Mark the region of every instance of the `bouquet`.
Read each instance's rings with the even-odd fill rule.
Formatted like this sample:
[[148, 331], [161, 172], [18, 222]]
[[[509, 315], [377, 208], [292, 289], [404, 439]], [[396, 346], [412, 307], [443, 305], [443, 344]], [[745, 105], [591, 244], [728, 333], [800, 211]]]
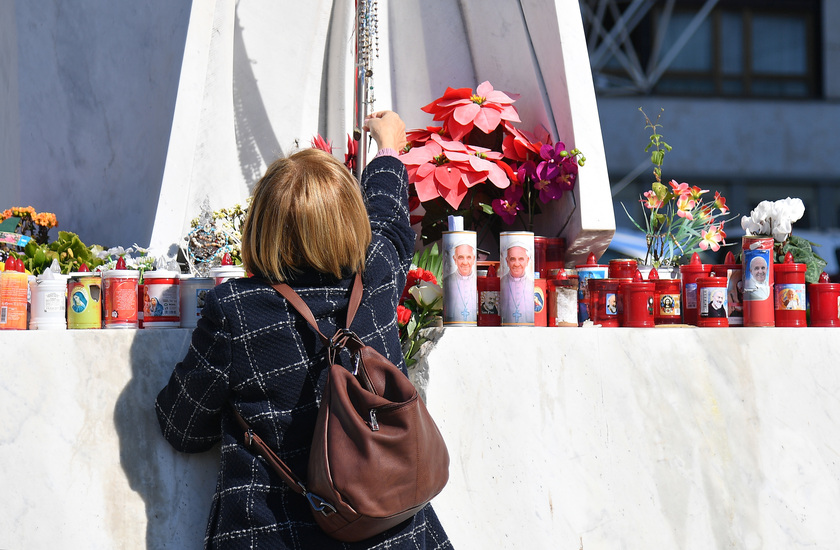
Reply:
[[741, 225], [747, 235], [759, 235], [774, 238], [774, 262], [783, 264], [785, 256], [788, 252], [792, 255], [794, 262], [806, 264], [805, 278], [807, 283], [815, 283], [819, 281], [819, 277], [826, 265], [826, 261], [813, 250], [813, 246], [819, 246], [812, 242], [792, 234], [792, 224], [800, 219], [804, 215], [805, 207], [801, 199], [789, 197], [775, 202], [767, 201], [760, 202], [750, 215], [742, 217]]
[[637, 222], [622, 205], [634, 226], [645, 234], [647, 249], [643, 264], [656, 267], [677, 265], [697, 252], [707, 250], [718, 251], [725, 243], [724, 219], [723, 215], [729, 212], [725, 198], [716, 190], [712, 199], [707, 195], [710, 191], [671, 179], [667, 185], [662, 183], [662, 166], [666, 152], [671, 151], [671, 146], [664, 141], [659, 130], [662, 126], [658, 123], [661, 113], [654, 122], [640, 109], [645, 118], [646, 128], [652, 131], [645, 151], [651, 154], [654, 178], [650, 190], [644, 192], [640, 200], [643, 208], [643, 222]]
[[437, 325], [443, 308], [442, 301], [443, 291], [437, 280], [441, 277], [441, 260], [436, 244], [421, 252], [415, 253], [411, 269], [408, 273], [405, 287], [397, 309], [397, 320], [402, 351], [407, 368], [417, 362], [415, 356], [428, 339], [424, 336], [423, 329]]
[[445, 227], [449, 215], [463, 216], [466, 226], [487, 230], [495, 218], [509, 226], [519, 222], [525, 230], [533, 231], [534, 218], [541, 210], [541, 205], [560, 198], [574, 187], [579, 169], [586, 161], [579, 149], [568, 150], [563, 142], [553, 142], [548, 132], [540, 129], [531, 134], [516, 127], [520, 120], [514, 103], [520, 95], [498, 91], [486, 80], [476, 88], [447, 88], [444, 95], [421, 108], [442, 125], [410, 130], [407, 134], [408, 144], [401, 158], [407, 169], [413, 193], [424, 208], [421, 235], [425, 242], [437, 241]]

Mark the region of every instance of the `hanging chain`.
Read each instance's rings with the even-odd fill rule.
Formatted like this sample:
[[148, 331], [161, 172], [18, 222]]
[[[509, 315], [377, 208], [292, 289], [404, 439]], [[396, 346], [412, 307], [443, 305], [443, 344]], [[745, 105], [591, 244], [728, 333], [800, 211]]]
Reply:
[[373, 108], [374, 101], [373, 88], [373, 60], [379, 56], [378, 20], [378, 11], [377, 0], [357, 0], [356, 7], [356, 52], [355, 117], [354, 138], [357, 142], [356, 173], [360, 181], [366, 163], [367, 141], [363, 128], [366, 117]]

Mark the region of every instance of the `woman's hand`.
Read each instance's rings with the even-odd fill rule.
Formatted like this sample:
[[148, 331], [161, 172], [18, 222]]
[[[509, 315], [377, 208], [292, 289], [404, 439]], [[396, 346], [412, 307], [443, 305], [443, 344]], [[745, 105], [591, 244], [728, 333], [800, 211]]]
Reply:
[[388, 148], [400, 151], [405, 147], [406, 143], [405, 124], [396, 112], [390, 111], [379, 111], [369, 115], [366, 119], [365, 124], [365, 129], [370, 132], [371, 137], [375, 140], [379, 149], [384, 149]]

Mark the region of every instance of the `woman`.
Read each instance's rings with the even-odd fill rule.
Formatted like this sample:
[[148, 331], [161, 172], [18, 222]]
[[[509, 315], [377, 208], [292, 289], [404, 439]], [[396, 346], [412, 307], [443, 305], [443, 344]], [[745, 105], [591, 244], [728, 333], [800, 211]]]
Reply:
[[362, 339], [404, 370], [396, 322], [396, 306], [405, 282], [415, 236], [409, 224], [406, 170], [395, 154], [405, 143], [405, 127], [398, 115], [389, 111], [372, 114], [366, 125], [381, 150], [364, 171], [362, 191], [348, 170], [331, 155], [312, 148], [274, 162], [257, 184], [243, 229], [242, 252], [244, 266], [255, 277], [231, 280], [210, 290], [188, 352], [157, 399], [156, 408], [163, 436], [180, 452], [201, 452], [221, 441], [221, 465], [205, 540], [206, 548], [381, 549], [452, 548], [430, 505], [408, 521], [364, 542], [348, 544], [330, 538], [315, 524], [305, 498], [287, 488], [264, 461], [242, 445], [241, 432], [228, 406], [232, 403], [254, 429], [301, 478], [305, 479], [311, 438], [328, 369], [323, 345], [304, 319], [269, 284], [286, 281], [307, 303], [325, 334], [331, 334], [343, 324], [354, 274], [362, 270], [364, 287], [362, 303], [351, 327]]

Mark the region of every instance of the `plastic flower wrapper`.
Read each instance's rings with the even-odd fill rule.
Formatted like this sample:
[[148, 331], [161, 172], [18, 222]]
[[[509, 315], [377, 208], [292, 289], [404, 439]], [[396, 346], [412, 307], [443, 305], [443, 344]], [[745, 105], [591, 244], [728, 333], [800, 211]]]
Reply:
[[42, 281], [50, 281], [56, 279], [55, 274], [61, 273], [61, 268], [59, 263], [57, 259], [53, 259], [52, 263], [39, 275], [37, 275], [36, 279], [39, 283]]
[[774, 238], [775, 263], [783, 263], [786, 252], [790, 252], [796, 263], [803, 263], [807, 266], [805, 276], [807, 283], [815, 283], [819, 281], [820, 274], [826, 265], [826, 261], [817, 254], [813, 249], [817, 244], [792, 234], [792, 224], [799, 220], [804, 215], [805, 207], [802, 199], [789, 197], [775, 201], [761, 201], [751, 212], [749, 216], [742, 217], [741, 225], [747, 235], [757, 235]]
[[442, 313], [442, 289], [437, 280], [441, 273], [442, 263], [437, 245], [436, 244], [420, 252], [415, 253], [411, 269], [408, 273], [405, 287], [396, 312], [403, 355], [407, 366], [413, 365], [416, 361], [415, 356], [427, 339], [422, 330], [437, 325]]
[[[31, 205], [26, 207], [13, 207], [4, 211], [0, 212], [0, 222], [10, 220], [12, 226], [9, 230], [20, 235], [30, 237], [36, 244], [41, 245], [48, 243], [50, 229], [59, 225], [55, 214], [47, 212], [38, 213]], [[18, 246], [24, 246], [30, 241], [23, 239]]]

